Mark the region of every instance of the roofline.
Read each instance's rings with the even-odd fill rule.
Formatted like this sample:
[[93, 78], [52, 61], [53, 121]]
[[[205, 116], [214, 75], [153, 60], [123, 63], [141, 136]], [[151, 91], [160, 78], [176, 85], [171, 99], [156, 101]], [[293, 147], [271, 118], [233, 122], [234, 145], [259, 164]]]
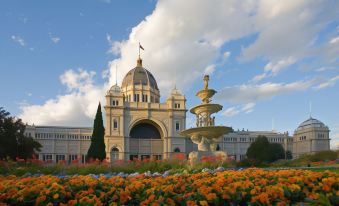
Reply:
[[48, 126], [42, 125], [44, 126], [29, 125], [30, 126], [37, 128], [52, 128], [67, 129], [93, 129], [93, 127], [75, 127], [73, 126], [69, 127], [63, 126]]

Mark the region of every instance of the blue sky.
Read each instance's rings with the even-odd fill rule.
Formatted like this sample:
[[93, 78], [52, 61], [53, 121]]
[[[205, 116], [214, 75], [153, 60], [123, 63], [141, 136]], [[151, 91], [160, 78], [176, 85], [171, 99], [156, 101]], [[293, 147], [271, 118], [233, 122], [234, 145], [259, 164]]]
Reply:
[[[30, 123], [50, 125], [91, 126], [97, 103], [103, 101], [104, 93], [115, 81], [115, 67], [118, 66], [118, 84], [126, 72], [134, 67], [140, 41], [146, 50], [142, 54], [145, 67], [153, 73], [160, 87], [163, 102], [175, 84], [186, 95], [188, 108], [200, 102], [194, 95], [197, 90], [202, 87], [202, 76], [206, 73], [210, 74], [210, 85], [219, 92], [214, 101], [223, 105], [224, 109], [217, 117], [217, 123], [231, 126], [236, 129], [263, 130], [271, 130], [274, 118], [274, 128], [281, 132], [287, 131], [291, 133], [303, 121], [309, 117], [309, 103], [312, 102], [312, 116], [324, 122], [331, 129], [332, 147], [339, 141], [339, 59], [339, 38], [338, 1], [331, 0], [317, 1], [215, 1], [182, 1], [178, 0], [140, 1], [86, 0], [82, 1], [0, 1], [0, 67], [1, 97], [0, 106]], [[193, 116], [188, 114], [188, 127], [193, 123]]]

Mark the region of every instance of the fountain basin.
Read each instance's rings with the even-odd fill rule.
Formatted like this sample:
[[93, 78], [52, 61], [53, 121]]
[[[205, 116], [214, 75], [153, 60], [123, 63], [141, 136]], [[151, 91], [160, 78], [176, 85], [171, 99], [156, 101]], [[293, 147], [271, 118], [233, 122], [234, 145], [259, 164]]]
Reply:
[[210, 114], [218, 112], [222, 110], [223, 106], [222, 106], [218, 104], [202, 104], [197, 106], [196, 106], [190, 109], [190, 112], [194, 114], [198, 114], [206, 112]]
[[203, 100], [209, 100], [216, 92], [215, 90], [211, 89], [204, 89], [206, 90], [201, 90], [196, 93], [196, 97], [197, 96], [202, 100], [204, 101], [202, 102], [206, 102]]
[[207, 127], [203, 127], [191, 128], [180, 132], [180, 135], [188, 137], [197, 136], [197, 135], [202, 136], [208, 139], [215, 139], [220, 137], [225, 134], [230, 132], [234, 130], [230, 127], [222, 126], [205, 126]]

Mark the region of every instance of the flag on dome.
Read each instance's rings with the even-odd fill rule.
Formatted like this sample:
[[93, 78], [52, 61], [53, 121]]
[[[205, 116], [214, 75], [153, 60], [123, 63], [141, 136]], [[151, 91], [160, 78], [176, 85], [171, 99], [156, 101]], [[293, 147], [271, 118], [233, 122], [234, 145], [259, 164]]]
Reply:
[[139, 44], [139, 49], [140, 47], [143, 51], [144, 49], [140, 43]]

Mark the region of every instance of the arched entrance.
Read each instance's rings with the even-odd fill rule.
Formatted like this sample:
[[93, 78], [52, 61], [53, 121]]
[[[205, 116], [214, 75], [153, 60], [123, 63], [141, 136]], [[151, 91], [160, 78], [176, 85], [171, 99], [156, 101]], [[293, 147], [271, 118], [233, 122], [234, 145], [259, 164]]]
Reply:
[[154, 160], [162, 159], [163, 153], [163, 132], [158, 124], [151, 120], [145, 119], [146, 120], [141, 120], [137, 122], [131, 127], [130, 132], [130, 149], [129, 147], [130, 155], [130, 160], [139, 159], [143, 160], [144, 159], [156, 159]]

